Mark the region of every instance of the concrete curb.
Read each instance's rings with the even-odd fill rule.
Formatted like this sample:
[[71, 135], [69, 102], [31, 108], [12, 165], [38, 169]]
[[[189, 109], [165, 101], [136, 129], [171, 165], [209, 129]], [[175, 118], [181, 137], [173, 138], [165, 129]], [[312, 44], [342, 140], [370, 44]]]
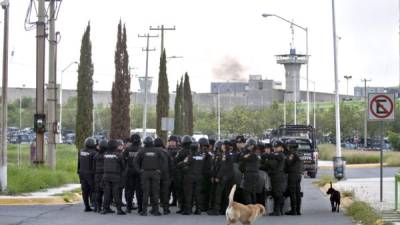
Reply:
[[[380, 166], [380, 164], [379, 163], [376, 163], [372, 164], [350, 164], [346, 165], [346, 168], [379, 168]], [[323, 166], [319, 166], [319, 169], [333, 169], [333, 166], [329, 166], [325, 165]], [[382, 165], [385, 167], [388, 165], [384, 164]]]
[[16, 197], [2, 196], [0, 199], [0, 205], [62, 205], [73, 204], [77, 204], [81, 202], [81, 197], [78, 195], [73, 197], [73, 199], [65, 199], [65, 198], [61, 196], [47, 197]]

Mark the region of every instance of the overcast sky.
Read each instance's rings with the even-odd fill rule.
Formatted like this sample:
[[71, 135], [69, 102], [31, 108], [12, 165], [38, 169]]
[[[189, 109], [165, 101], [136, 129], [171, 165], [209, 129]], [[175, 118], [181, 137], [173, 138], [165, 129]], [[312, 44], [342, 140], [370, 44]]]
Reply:
[[[145, 38], [138, 38], [138, 34], [150, 33], [155, 34], [160, 32], [150, 32], [148, 27], [164, 24], [168, 26], [176, 26], [176, 31], [166, 31], [165, 36], [165, 46], [168, 56], [177, 55], [185, 58], [169, 60], [167, 66], [170, 90], [174, 90], [177, 79], [186, 71], [190, 74], [193, 92], [210, 92], [210, 82], [214, 80], [232, 79], [221, 71], [232, 71], [239, 79], [252, 74], [261, 74], [266, 78], [284, 82], [284, 68], [276, 63], [275, 55], [289, 53], [291, 37], [290, 25], [276, 18], [262, 18], [261, 13], [271, 13], [279, 15], [309, 29], [309, 52], [311, 56], [309, 66], [310, 80], [316, 80], [316, 91], [333, 92], [334, 88], [331, 1], [327, 0], [184, 0], [114, 0], [110, 1], [80, 0], [67, 0], [62, 2], [57, 27], [62, 36], [58, 52], [58, 69], [62, 71], [70, 62], [79, 60], [79, 54], [82, 35], [89, 19], [92, 27], [91, 36], [93, 47], [94, 77], [96, 90], [110, 90], [114, 75], [114, 56], [117, 26], [120, 19], [126, 24], [128, 37], [128, 51], [130, 55], [130, 66], [138, 69], [131, 72], [143, 77], [145, 69], [145, 52], [141, 51], [145, 44]], [[372, 86], [393, 86], [399, 84], [399, 23], [398, 0], [336, 0], [337, 33], [341, 38], [338, 44], [339, 69], [341, 94], [346, 92], [346, 83], [342, 76], [347, 75], [354, 76], [349, 86], [361, 85], [361, 78], [370, 78]], [[35, 87], [35, 30], [24, 31], [24, 21], [29, 0], [10, 0], [10, 51], [14, 54], [10, 59], [10, 77], [9, 86], [14, 87], [25, 85]], [[153, 38], [149, 47], [155, 47], [158, 51], [150, 52], [149, 63], [149, 74], [157, 80], [160, 49], [160, 38]], [[72, 66], [64, 74], [64, 88], [75, 89], [77, 80], [76, 66]], [[299, 53], [305, 53], [305, 34], [303, 30], [295, 29], [295, 47]], [[136, 78], [132, 83], [132, 90], [136, 91], [139, 87]], [[233, 62], [234, 69], [222, 66]], [[305, 78], [305, 69], [301, 69], [301, 76]], [[151, 89], [156, 91], [156, 82]], [[302, 80], [302, 90], [306, 83]]]

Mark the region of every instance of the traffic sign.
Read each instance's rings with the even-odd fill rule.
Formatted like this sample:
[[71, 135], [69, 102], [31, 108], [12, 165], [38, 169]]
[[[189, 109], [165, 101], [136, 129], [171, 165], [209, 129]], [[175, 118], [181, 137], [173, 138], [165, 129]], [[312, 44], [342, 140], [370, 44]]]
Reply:
[[387, 121], [394, 120], [395, 118], [395, 98], [394, 94], [382, 93], [372, 93], [374, 94], [369, 94], [368, 99], [368, 120], [373, 121]]

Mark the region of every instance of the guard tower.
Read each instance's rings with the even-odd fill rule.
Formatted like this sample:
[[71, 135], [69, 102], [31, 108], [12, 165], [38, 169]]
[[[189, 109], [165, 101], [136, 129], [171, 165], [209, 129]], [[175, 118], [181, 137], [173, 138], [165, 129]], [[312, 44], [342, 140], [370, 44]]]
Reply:
[[276, 55], [278, 65], [279, 64], [283, 64], [285, 68], [285, 75], [286, 85], [285, 90], [286, 88], [285, 98], [289, 102], [293, 102], [295, 98], [298, 103], [300, 100], [300, 69], [302, 64], [308, 64], [308, 55], [296, 54], [296, 48], [290, 48], [290, 54]]

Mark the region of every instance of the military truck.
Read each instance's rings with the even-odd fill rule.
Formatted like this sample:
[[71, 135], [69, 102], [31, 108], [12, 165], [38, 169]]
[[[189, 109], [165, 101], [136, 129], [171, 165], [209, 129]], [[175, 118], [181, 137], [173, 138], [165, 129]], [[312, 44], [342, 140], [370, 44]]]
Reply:
[[303, 161], [304, 167], [304, 171], [309, 177], [314, 178], [316, 177], [318, 169], [318, 157], [319, 159], [318, 149], [315, 136], [315, 129], [310, 125], [281, 125], [277, 130], [276, 137], [284, 141], [291, 139], [295, 139], [298, 145], [298, 152], [299, 156]]

